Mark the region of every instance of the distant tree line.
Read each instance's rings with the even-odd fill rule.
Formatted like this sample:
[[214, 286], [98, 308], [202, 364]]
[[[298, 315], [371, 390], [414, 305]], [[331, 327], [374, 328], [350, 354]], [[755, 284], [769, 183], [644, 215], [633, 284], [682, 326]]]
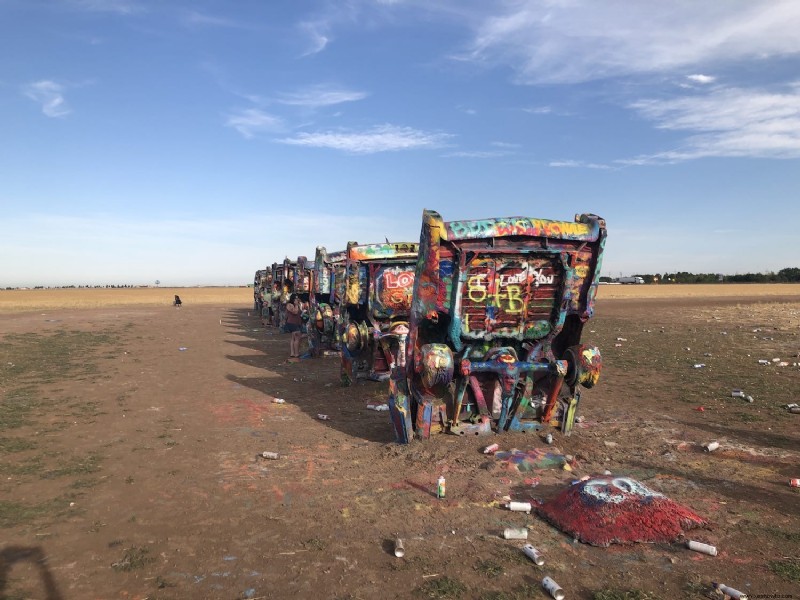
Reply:
[[[685, 272], [654, 274], [634, 274], [634, 276], [642, 277], [647, 284], [653, 283], [668, 284], [715, 283], [800, 283], [800, 268], [796, 267], [782, 268], [779, 272], [757, 273], [750, 273], [731, 275], [727, 275], [707, 273], [695, 273]], [[615, 278], [602, 276], [599, 281], [609, 283], [613, 282]]]

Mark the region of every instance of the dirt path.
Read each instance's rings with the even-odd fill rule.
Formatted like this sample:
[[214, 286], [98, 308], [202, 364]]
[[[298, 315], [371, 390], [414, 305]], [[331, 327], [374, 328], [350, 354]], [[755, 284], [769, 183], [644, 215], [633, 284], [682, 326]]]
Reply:
[[[443, 437], [407, 446], [394, 445], [386, 414], [365, 409], [368, 402], [385, 399], [383, 385], [367, 383], [340, 389], [337, 358], [287, 363], [287, 336], [264, 330], [247, 309], [222, 306], [110, 309], [0, 315], [0, 391], [3, 395], [0, 429], [0, 598], [341, 598], [474, 598], [484, 600], [544, 597], [538, 583], [545, 574], [557, 580], [572, 598], [592, 598], [594, 593], [612, 590], [651, 592], [654, 599], [711, 597], [710, 582], [720, 580], [751, 594], [788, 594], [798, 589], [799, 496], [787, 479], [800, 476], [798, 419], [780, 407], [800, 398], [800, 368], [757, 365], [760, 357], [799, 361], [800, 302], [693, 304], [602, 301], [585, 337], [602, 349], [606, 365], [598, 387], [585, 393], [582, 408], [586, 423], [568, 440], [556, 434], [555, 449], [576, 457], [575, 469], [520, 473], [480, 453], [488, 439]], [[691, 553], [678, 544], [595, 547], [577, 544], [534, 516], [505, 512], [498, 504], [503, 495], [549, 499], [577, 477], [607, 470], [635, 477], [708, 518], [713, 524], [696, 535], [722, 549], [717, 558]], [[504, 527], [525, 525], [548, 560], [537, 568], [512, 543], [497, 536]], [[497, 439], [506, 449], [545, 447], [538, 435], [513, 434]], [[447, 476], [447, 499], [437, 500], [433, 494], [438, 475]], [[390, 549], [396, 536], [406, 539], [406, 557], [397, 560]], [[729, 396], [731, 387], [743, 388], [756, 399], [753, 405]], [[712, 438], [721, 441], [720, 452], [703, 453], [700, 446]], [[279, 452], [278, 461], [256, 458], [261, 451]]]

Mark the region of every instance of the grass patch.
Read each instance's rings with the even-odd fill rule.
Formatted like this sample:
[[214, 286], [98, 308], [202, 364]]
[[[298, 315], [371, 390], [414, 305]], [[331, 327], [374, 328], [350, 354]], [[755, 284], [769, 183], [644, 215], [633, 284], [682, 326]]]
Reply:
[[142, 568], [148, 564], [154, 562], [155, 558], [149, 555], [149, 549], [135, 546], [124, 550], [123, 556], [121, 560], [112, 564], [112, 569], [118, 572], [128, 572]]
[[10, 438], [0, 437], [0, 453], [13, 453], [36, 449], [36, 443], [30, 440], [23, 438]]
[[40, 476], [44, 479], [53, 479], [59, 477], [75, 475], [85, 475], [93, 473], [100, 469], [99, 463], [102, 459], [101, 454], [92, 452], [88, 454], [85, 458], [76, 458], [62, 463], [55, 469], [48, 470]]
[[480, 573], [490, 578], [496, 578], [504, 573], [504, 568], [499, 564], [491, 560], [480, 560], [475, 564], [475, 569]]
[[660, 598], [654, 594], [640, 590], [629, 590], [625, 591], [619, 590], [604, 589], [593, 593], [592, 600], [660, 600]]
[[778, 561], [771, 561], [767, 564], [771, 572], [788, 581], [796, 582], [800, 582], [800, 561], [788, 560], [782, 560]]
[[0, 528], [8, 528], [27, 523], [42, 516], [51, 514], [57, 517], [59, 513], [58, 508], [63, 506], [66, 501], [62, 499], [56, 499], [38, 504], [30, 504], [0, 500]]
[[792, 542], [795, 544], [800, 545], [800, 532], [796, 532], [784, 531], [780, 529], [771, 527], [763, 528], [759, 527], [759, 531], [760, 530], [774, 537], [788, 541]]
[[302, 546], [308, 550], [321, 550], [326, 547], [326, 543], [320, 539], [314, 538], [310, 539], [302, 542]]
[[39, 474], [43, 471], [42, 456], [36, 456], [23, 461], [20, 461], [12, 463], [0, 463], [0, 474], [14, 476], [22, 476]]
[[455, 599], [460, 598], [467, 592], [467, 587], [460, 581], [454, 578], [446, 576], [440, 578], [427, 581], [415, 589], [416, 593], [426, 598], [443, 599]]
[[34, 398], [34, 388], [30, 387], [24, 387], [9, 391], [0, 403], [0, 430], [14, 429], [30, 424], [29, 416], [32, 410], [42, 404], [38, 400]]

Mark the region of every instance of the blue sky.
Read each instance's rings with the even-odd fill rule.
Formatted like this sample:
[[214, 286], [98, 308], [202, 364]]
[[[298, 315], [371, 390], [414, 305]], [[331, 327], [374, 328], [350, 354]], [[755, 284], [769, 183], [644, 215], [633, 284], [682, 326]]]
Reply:
[[572, 220], [575, 213], [590, 212], [606, 218], [609, 232], [603, 275], [674, 271], [738, 273], [800, 266], [800, 6], [796, 0], [657, 1], [639, 0], [235, 0], [0, 0], [0, 286], [99, 284], [225, 285], [249, 283], [255, 270], [285, 257], [313, 256], [317, 244], [338, 251], [348, 242], [417, 241], [423, 208], [439, 210], [445, 220], [519, 216]]

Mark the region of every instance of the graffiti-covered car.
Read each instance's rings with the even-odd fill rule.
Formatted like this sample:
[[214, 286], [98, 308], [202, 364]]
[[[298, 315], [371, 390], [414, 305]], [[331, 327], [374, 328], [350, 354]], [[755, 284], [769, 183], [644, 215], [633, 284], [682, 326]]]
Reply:
[[343, 279], [346, 255], [345, 251], [328, 253], [325, 247], [317, 247], [314, 264], [311, 269], [311, 279], [309, 297], [309, 313], [310, 317], [309, 340], [312, 356], [317, 357], [325, 350], [332, 351], [339, 345], [336, 336], [336, 324], [339, 313], [338, 300], [335, 295], [337, 272], [339, 279]]
[[557, 424], [569, 434], [580, 398], [579, 384], [589, 388], [597, 382], [602, 362], [598, 348], [580, 345], [584, 323], [592, 316], [606, 234], [605, 220], [590, 214], [576, 215], [574, 222], [519, 217], [445, 222], [437, 212], [426, 210], [424, 214], [406, 348], [399, 348], [391, 378], [389, 407], [397, 440], [406, 444], [413, 436], [424, 439], [439, 431], [457, 434], [531, 430]]
[[254, 298], [254, 310], [261, 314], [263, 306], [265, 286], [269, 272], [269, 269], [262, 269], [255, 272], [253, 288]]
[[349, 385], [357, 378], [365, 377], [377, 381], [387, 380], [394, 360], [393, 346], [403, 341], [408, 330], [408, 321], [418, 249], [418, 243], [393, 243], [362, 245], [350, 241], [347, 246], [346, 254], [344, 294], [340, 306], [340, 321], [342, 360], [341, 377], [343, 385]]

